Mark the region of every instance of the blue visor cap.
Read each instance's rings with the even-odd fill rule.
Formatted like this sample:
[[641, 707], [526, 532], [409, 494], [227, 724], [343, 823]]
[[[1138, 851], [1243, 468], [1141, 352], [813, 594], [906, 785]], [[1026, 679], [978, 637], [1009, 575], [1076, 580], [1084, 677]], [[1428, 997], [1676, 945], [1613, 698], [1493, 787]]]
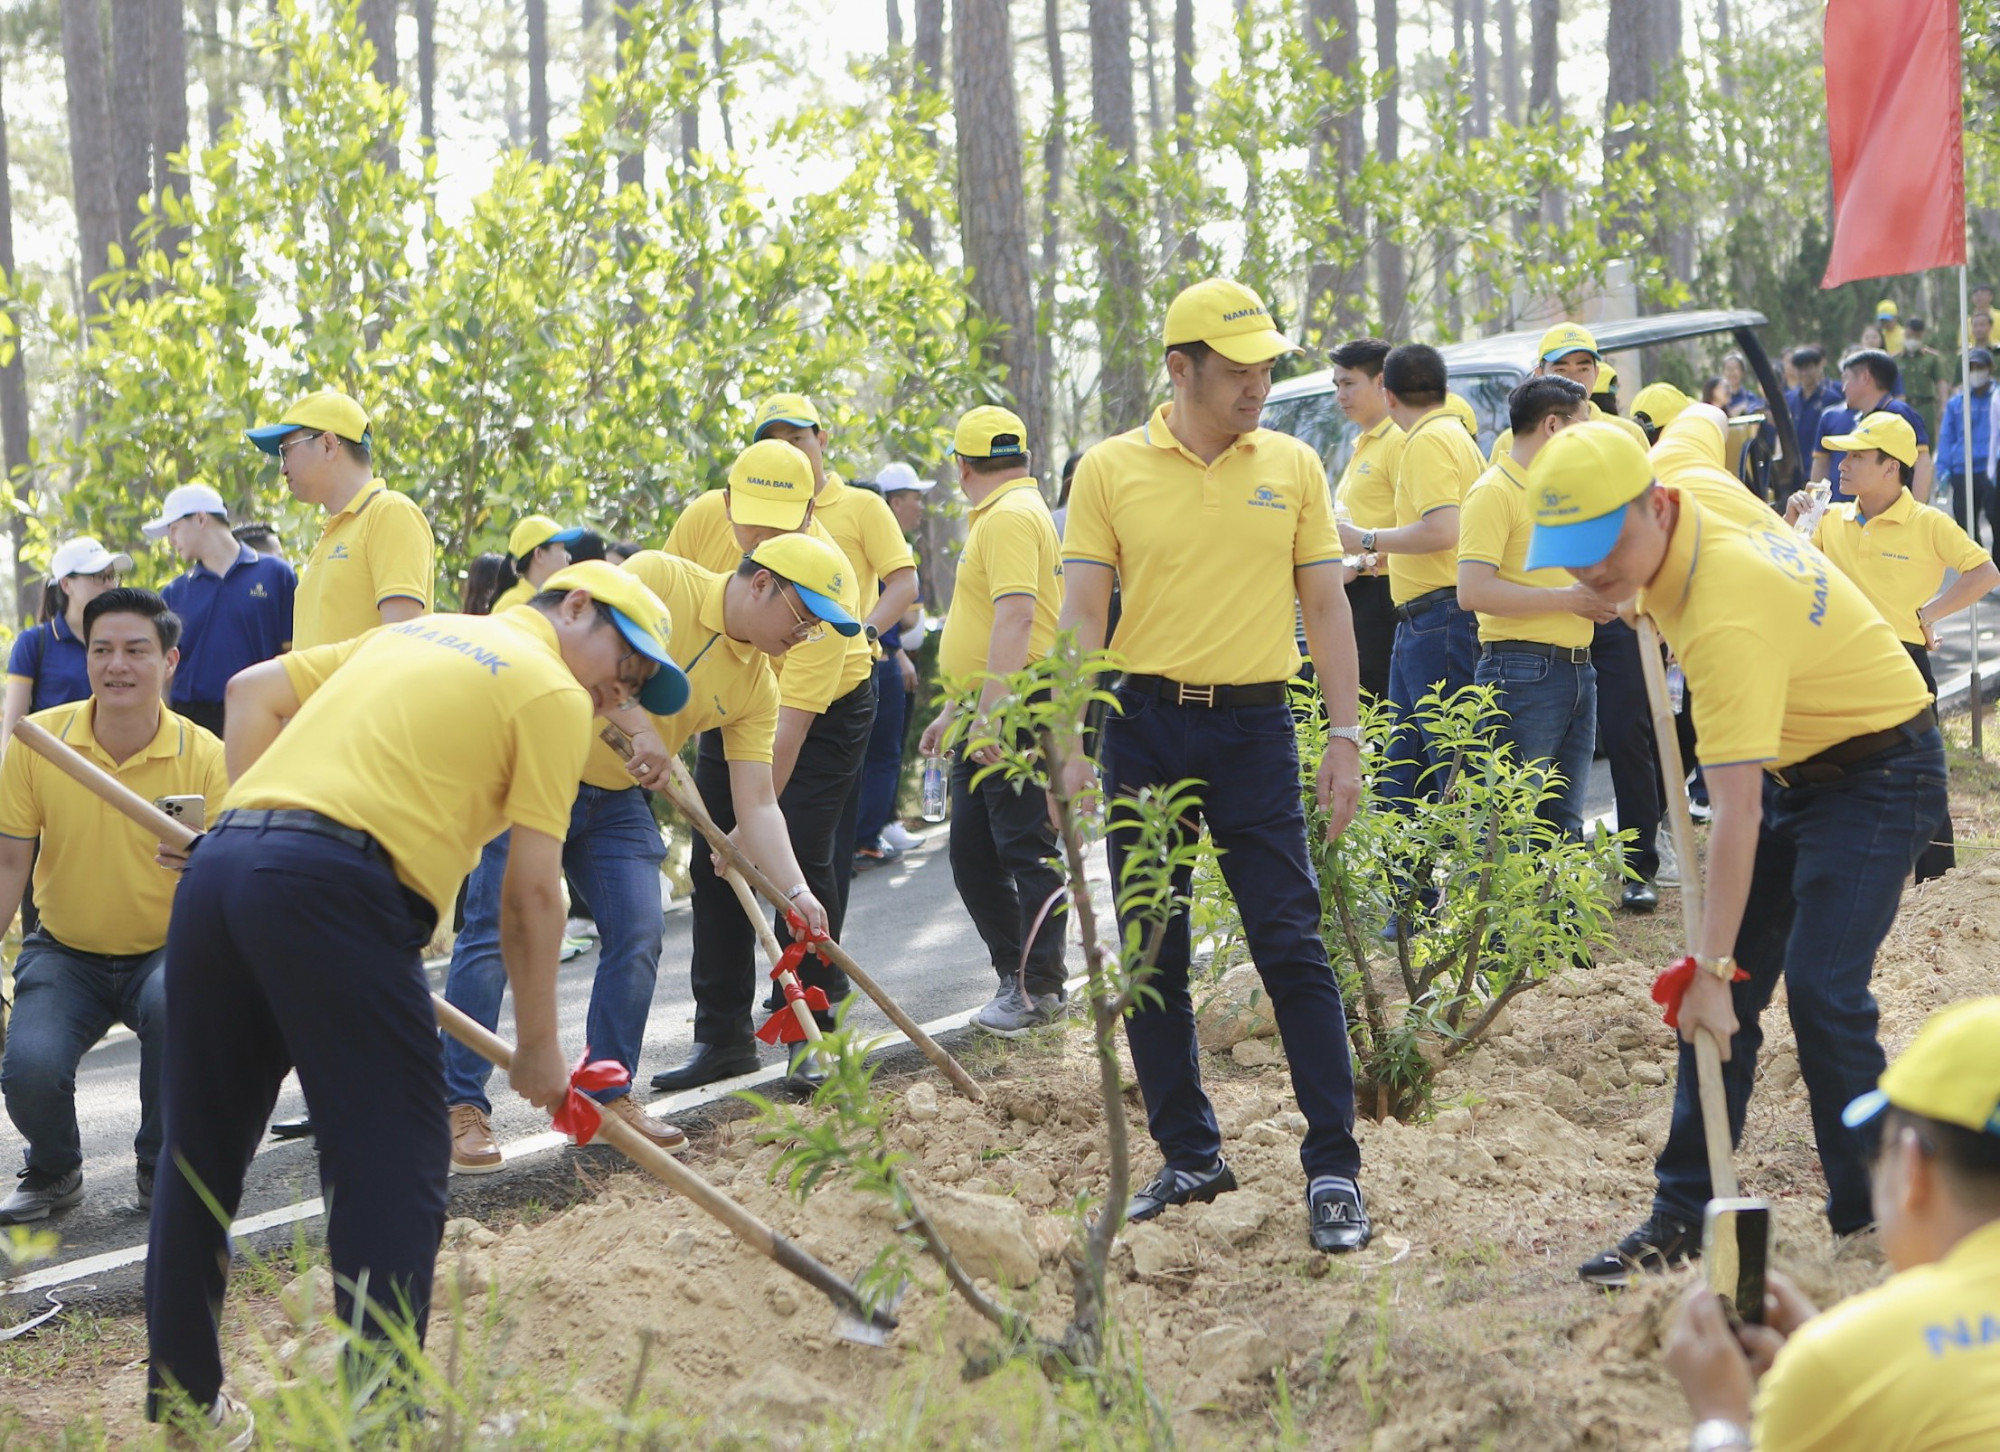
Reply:
[[686, 675], [654, 638], [616, 607], [606, 606], [623, 636], [640, 654], [656, 662], [658, 669], [639, 691], [638, 700], [642, 708], [655, 716], [667, 716], [680, 712], [690, 697], [690, 687]]
[[588, 531], [582, 527], [574, 527], [561, 530], [548, 538], [544, 543], [560, 543], [569, 544], [582, 538]]
[[1875, 1119], [1891, 1104], [1886, 1092], [1876, 1089], [1859, 1096], [1849, 1103], [1842, 1113], [1842, 1124], [1851, 1129], [1858, 1129]]
[[1585, 568], [1599, 563], [1608, 555], [1615, 544], [1629, 508], [1629, 503], [1597, 519], [1556, 526], [1534, 525], [1524, 568], [1531, 570], [1546, 568]]
[[835, 600], [792, 581], [793, 587], [810, 612], [842, 636], [851, 637], [859, 633], [862, 627], [861, 622], [851, 615]]
[[[336, 431], [298, 423], [282, 423], [245, 430], [245, 437], [263, 452], [274, 457], [280, 456], [280, 442], [288, 436], [303, 431], [316, 434]], [[372, 430], [365, 433], [358, 442], [364, 447], [372, 449]]]

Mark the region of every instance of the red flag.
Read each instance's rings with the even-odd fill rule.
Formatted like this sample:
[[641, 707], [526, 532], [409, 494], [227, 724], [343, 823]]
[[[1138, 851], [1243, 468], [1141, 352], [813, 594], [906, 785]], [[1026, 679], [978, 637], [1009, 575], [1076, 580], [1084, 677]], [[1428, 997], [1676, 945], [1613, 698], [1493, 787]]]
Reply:
[[1965, 209], [1959, 4], [1954, 0], [1829, 0], [1824, 25], [1824, 60], [1834, 196], [1833, 245], [1822, 287], [1965, 262]]

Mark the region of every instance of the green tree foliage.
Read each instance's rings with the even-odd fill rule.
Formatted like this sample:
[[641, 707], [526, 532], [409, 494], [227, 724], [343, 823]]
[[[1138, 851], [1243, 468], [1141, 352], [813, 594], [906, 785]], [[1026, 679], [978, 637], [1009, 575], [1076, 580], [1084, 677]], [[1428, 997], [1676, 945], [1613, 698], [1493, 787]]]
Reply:
[[[438, 530], [448, 579], [476, 552], [498, 547], [518, 514], [537, 509], [658, 540], [684, 501], [723, 478], [760, 394], [805, 390], [831, 405], [837, 453], [867, 458], [880, 449], [935, 451], [946, 413], [988, 383], [965, 359], [961, 279], [895, 241], [897, 191], [936, 197], [940, 162], [907, 115], [808, 110], [779, 123], [765, 150], [788, 161], [787, 190], [777, 193], [737, 158], [697, 155], [654, 190], [611, 187], [617, 158], [722, 82], [741, 57], [725, 53], [721, 75], [678, 49], [685, 7], [640, 6], [615, 73], [595, 79], [549, 164], [511, 153], [462, 221], [447, 220], [435, 201], [435, 157], [392, 171], [381, 159], [402, 142], [404, 101], [373, 79], [351, 9], [328, 30], [284, 0], [264, 39], [285, 66], [285, 109], [269, 118], [236, 118], [215, 148], [181, 161], [193, 173], [192, 200], [146, 222], [141, 252], [101, 281], [87, 319], [32, 283], [14, 291], [24, 329], [39, 332], [76, 414], [44, 429], [44, 485], [24, 500], [48, 536], [87, 529], [122, 545], [174, 484], [204, 477], [246, 513], [278, 517], [300, 543], [319, 528], [240, 433], [310, 387], [342, 387], [370, 407], [384, 476], [422, 502]], [[157, 247], [164, 224], [185, 229], [186, 245], [170, 256]], [[147, 568], [163, 576], [177, 567], [156, 552]]]

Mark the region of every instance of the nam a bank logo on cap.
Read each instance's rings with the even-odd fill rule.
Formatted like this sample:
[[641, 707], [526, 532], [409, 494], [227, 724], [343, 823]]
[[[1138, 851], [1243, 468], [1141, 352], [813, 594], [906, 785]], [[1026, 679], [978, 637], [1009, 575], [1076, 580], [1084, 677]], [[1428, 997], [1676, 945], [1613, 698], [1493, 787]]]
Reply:
[[1246, 502], [1253, 507], [1269, 508], [1284, 511], [1288, 509], [1288, 504], [1279, 494], [1268, 486], [1259, 486], [1248, 498]]
[[1537, 512], [1537, 523], [1548, 525], [1562, 519], [1571, 518], [1581, 514], [1582, 506], [1570, 495], [1560, 490], [1551, 488], [1542, 490], [1540, 497], [1540, 507]]
[[798, 487], [793, 481], [786, 479], [778, 479], [752, 474], [746, 474], [743, 482], [747, 485], [773, 490], [792, 492]]
[[837, 570], [829, 578], [829, 589], [827, 593], [831, 596], [838, 596], [844, 589], [844, 575]]
[[331, 560], [346, 560], [350, 557], [347, 545], [343, 542], [336, 544], [327, 557]]

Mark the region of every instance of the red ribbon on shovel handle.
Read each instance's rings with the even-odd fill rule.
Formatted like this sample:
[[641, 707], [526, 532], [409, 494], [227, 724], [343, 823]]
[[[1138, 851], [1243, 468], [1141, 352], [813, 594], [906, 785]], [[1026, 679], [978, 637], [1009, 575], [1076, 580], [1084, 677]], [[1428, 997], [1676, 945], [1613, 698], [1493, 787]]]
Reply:
[[589, 1145], [602, 1124], [602, 1106], [587, 1096], [589, 1091], [598, 1091], [630, 1085], [630, 1073], [619, 1061], [590, 1059], [590, 1051], [587, 1045], [570, 1078], [570, 1086], [563, 1104], [552, 1117], [554, 1127], [573, 1137], [577, 1145]]
[[[1664, 1021], [1667, 1026], [1678, 1028], [1680, 1007], [1686, 993], [1700, 970], [1695, 958], [1691, 955], [1682, 958], [1663, 970], [1656, 978], [1651, 991], [1652, 999], [1665, 1008]], [[1738, 965], [1730, 982], [1746, 981], [1750, 975]]]
[[[831, 1007], [823, 989], [817, 986], [802, 986], [797, 976], [797, 969], [809, 950], [808, 942], [801, 940], [790, 945], [773, 966], [770, 975], [780, 986], [786, 1001], [785, 1006], [772, 1013], [755, 1036], [765, 1044], [793, 1043], [805, 1041], [808, 1037], [793, 1008], [793, 1003], [803, 999], [809, 1009], [819, 1012], [831, 1012]], [[796, 925], [803, 922], [794, 915], [792, 920]]]

